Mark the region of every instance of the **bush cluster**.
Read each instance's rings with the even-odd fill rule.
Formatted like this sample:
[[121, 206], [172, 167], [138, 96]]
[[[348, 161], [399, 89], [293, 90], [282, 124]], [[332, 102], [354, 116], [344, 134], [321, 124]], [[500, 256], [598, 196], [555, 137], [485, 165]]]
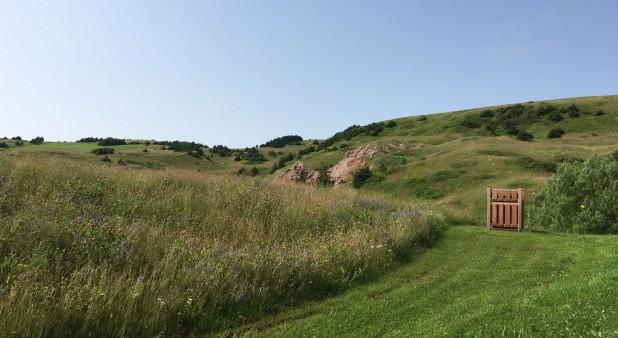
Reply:
[[548, 139], [555, 138], [559, 138], [566, 133], [561, 128], [555, 127], [548, 132], [547, 137]]
[[345, 140], [349, 141], [355, 137], [363, 135], [379, 136], [385, 128], [392, 128], [397, 126], [396, 121], [391, 121], [388, 123], [381, 122], [379, 123], [372, 123], [368, 125], [364, 126], [354, 125], [347, 128], [344, 131], [336, 133], [336, 134], [319, 144], [317, 150], [324, 150], [332, 145], [337, 142]]
[[227, 147], [227, 146], [220, 145], [216, 145], [211, 148], [210, 147], [210, 152], [214, 154], [216, 154], [222, 157], [228, 157], [232, 155], [232, 150]]
[[295, 159], [296, 155], [293, 153], [288, 153], [288, 154], [282, 157], [276, 162], [275, 162], [271, 168], [270, 173], [271, 174], [280, 169], [286, 166], [287, 163]]
[[85, 137], [87, 138], [82, 138], [76, 141], [76, 142], [81, 143], [97, 143], [103, 141], [103, 139], [102, 138], [92, 137]]
[[602, 234], [618, 234], [618, 193], [618, 149], [611, 154], [606, 156], [594, 155], [584, 162], [568, 161], [559, 164], [556, 175], [549, 179], [546, 186], [536, 197], [536, 203], [531, 212], [531, 222], [537, 226], [557, 231]]
[[127, 145], [126, 140], [122, 139], [115, 138], [111, 137], [107, 137], [107, 138], [100, 140], [98, 143], [99, 146], [106, 146]]
[[303, 140], [304, 139], [300, 136], [296, 135], [286, 135], [288, 136], [278, 137], [259, 146], [262, 147], [267, 147], [282, 148], [288, 145], [300, 145]]
[[459, 121], [459, 125], [465, 128], [472, 129], [484, 127], [487, 132], [492, 135], [509, 135], [514, 136], [518, 139], [526, 141], [532, 140], [532, 135], [526, 131], [529, 126], [538, 122], [544, 121], [558, 122], [563, 120], [567, 116], [571, 118], [575, 118], [580, 116], [580, 111], [575, 104], [560, 107], [550, 104], [543, 104], [536, 106], [517, 104], [498, 108], [485, 110], [477, 114], [467, 115]]
[[267, 161], [266, 157], [256, 148], [254, 147], [252, 148], [246, 148], [242, 150], [237, 151], [237, 154], [235, 158], [235, 161], [239, 161], [243, 160], [247, 161], [247, 165], [248, 164], [262, 163]]
[[44, 138], [42, 136], [38, 136], [36, 137], [31, 140], [30, 141], [31, 144], [38, 145], [42, 144], [44, 142]]
[[115, 152], [114, 148], [104, 147], [100, 148], [98, 148], [91, 150], [91, 153], [97, 155], [103, 155], [112, 154]]

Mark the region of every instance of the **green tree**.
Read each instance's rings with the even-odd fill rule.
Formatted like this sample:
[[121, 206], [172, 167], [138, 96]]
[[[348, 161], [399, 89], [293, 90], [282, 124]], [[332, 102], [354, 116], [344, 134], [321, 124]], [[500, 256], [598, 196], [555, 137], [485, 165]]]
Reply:
[[30, 141], [31, 144], [38, 145], [43, 143], [44, 142], [44, 138], [40, 136], [38, 136], [36, 137]]
[[318, 178], [317, 180], [318, 184], [325, 186], [331, 186], [335, 183], [334, 182], [330, 175], [330, 170], [332, 166], [325, 164], [327, 163], [321, 162], [320, 166], [317, 168], [318, 174], [319, 172]]

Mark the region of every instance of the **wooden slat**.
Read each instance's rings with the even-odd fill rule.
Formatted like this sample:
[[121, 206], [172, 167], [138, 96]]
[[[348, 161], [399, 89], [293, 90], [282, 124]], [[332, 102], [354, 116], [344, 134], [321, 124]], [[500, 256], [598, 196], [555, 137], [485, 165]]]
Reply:
[[504, 225], [504, 207], [503, 203], [501, 206], [499, 203], [498, 208], [498, 224], [500, 225]]
[[512, 206], [512, 211], [511, 220], [511, 224], [517, 226], [518, 224], [518, 206], [519, 205], [515, 204], [513, 205]]
[[512, 224], [511, 221], [511, 205], [504, 205], [505, 211], [505, 220], [504, 225], [510, 226]]
[[492, 204], [491, 209], [492, 207], [492, 213], [491, 211], [492, 216], [492, 220], [491, 224], [494, 225], [498, 223], [497, 214], [498, 206], [496, 204]]
[[487, 228], [490, 229], [491, 229], [492, 221], [491, 223], [492, 213], [492, 202], [491, 204], [492, 198], [492, 188], [493, 187], [489, 186], [487, 188], [487, 222]]

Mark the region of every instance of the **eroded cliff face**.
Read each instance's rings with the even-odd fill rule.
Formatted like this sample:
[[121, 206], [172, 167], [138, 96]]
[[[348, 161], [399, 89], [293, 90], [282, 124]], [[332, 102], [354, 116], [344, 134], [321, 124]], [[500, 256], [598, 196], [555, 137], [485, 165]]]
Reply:
[[[335, 185], [339, 185], [352, 179], [354, 174], [363, 167], [367, 165], [367, 159], [380, 153], [389, 153], [393, 151], [403, 151], [410, 147], [395, 141], [390, 141], [390, 144], [378, 146], [375, 142], [352, 150], [345, 153], [344, 158], [329, 170], [329, 175]], [[320, 174], [316, 171], [311, 169], [301, 162], [297, 162], [276, 178], [280, 181], [291, 182], [316, 183]], [[415, 149], [423, 147], [423, 145], [412, 145]]]
[[379, 153], [381, 150], [378, 146], [371, 144], [347, 152], [341, 161], [331, 168], [330, 172], [330, 176], [336, 186], [351, 179], [355, 173], [366, 165], [366, 159]]
[[296, 162], [295, 164], [286, 170], [276, 178], [280, 181], [289, 182], [297, 182], [308, 183], [312, 184], [317, 182], [319, 174], [317, 171], [311, 169], [301, 162]]

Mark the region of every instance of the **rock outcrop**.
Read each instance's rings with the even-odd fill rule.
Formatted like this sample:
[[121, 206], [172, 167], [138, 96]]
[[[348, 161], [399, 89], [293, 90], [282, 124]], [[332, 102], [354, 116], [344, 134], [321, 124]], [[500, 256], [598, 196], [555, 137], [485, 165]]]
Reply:
[[336, 186], [351, 179], [354, 173], [355, 173], [366, 165], [366, 159], [375, 155], [384, 150], [374, 144], [369, 144], [371, 145], [364, 146], [351, 151], [346, 152], [345, 157], [338, 163], [330, 169], [330, 176]]
[[301, 162], [296, 162], [293, 166], [284, 171], [283, 173], [278, 176], [278, 181], [291, 182], [295, 182], [310, 183], [312, 184], [317, 182], [319, 174], [317, 171], [311, 169]]

